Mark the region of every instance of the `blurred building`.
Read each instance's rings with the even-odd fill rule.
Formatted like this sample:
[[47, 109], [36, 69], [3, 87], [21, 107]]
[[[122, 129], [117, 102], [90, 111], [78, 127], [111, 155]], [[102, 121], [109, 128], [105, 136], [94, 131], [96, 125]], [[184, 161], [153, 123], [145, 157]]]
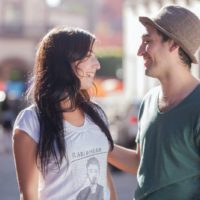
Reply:
[[[124, 99], [131, 102], [133, 101], [133, 98], [142, 98], [147, 91], [152, 87], [157, 84], [156, 79], [150, 78], [144, 75], [144, 71], [143, 62], [142, 58], [137, 56], [137, 51], [141, 41], [141, 37], [144, 27], [140, 24], [138, 20], [138, 16], [144, 15], [145, 17], [146, 15], [150, 16], [154, 14], [163, 6], [167, 4], [176, 4], [188, 7], [190, 9], [194, 12], [200, 17], [200, 0], [154, 0], [150, 1], [146, 0], [125, 0], [123, 7], [123, 23], [124, 37], [123, 35], [124, 57], [123, 63], [124, 71], [124, 89], [125, 87], [124, 95]], [[195, 65], [192, 67], [192, 71], [196, 77], [200, 77], [200, 65]], [[199, 58], [200, 54], [198, 53], [197, 57]]]
[[[26, 82], [28, 73], [32, 70], [37, 43], [38, 43], [40, 38], [51, 28], [55, 26], [65, 25], [70, 26], [79, 26], [85, 28], [88, 26], [87, 21], [87, 16], [85, 16], [80, 12], [67, 12], [67, 5], [60, 5], [55, 9], [49, 6], [45, 0], [0, 0], [0, 49], [0, 91], [5, 91], [9, 98], [16, 99], [21, 96], [21, 92], [25, 89], [26, 85], [23, 84]], [[0, 94], [0, 101], [2, 97]]]
[[[76, 26], [87, 29], [96, 34], [101, 46], [105, 47], [116, 46], [121, 48], [122, 44], [122, 4], [123, 0], [112, 1], [100, 0], [40, 0], [1, 0], [0, 3], [0, 90], [1, 91], [5, 91], [9, 98], [15, 99], [19, 98], [26, 87], [25, 83], [28, 75], [32, 70], [37, 45], [41, 37], [51, 28], [55, 26]], [[0, 103], [4, 97], [1, 92], [0, 93]]]
[[[104, 48], [107, 47], [122, 48], [123, 43], [123, 39], [122, 35], [123, 31], [122, 17], [123, 7], [123, 1], [125, 0], [97, 0], [96, 7], [96, 19], [95, 32], [97, 36], [97, 38], [101, 40], [101, 43]], [[95, 14], [92, 15], [95, 16]]]

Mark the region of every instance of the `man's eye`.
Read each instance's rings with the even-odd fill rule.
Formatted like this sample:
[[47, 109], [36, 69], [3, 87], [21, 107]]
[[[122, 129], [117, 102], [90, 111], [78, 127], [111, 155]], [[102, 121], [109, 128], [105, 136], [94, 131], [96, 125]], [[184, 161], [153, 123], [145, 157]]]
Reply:
[[148, 44], [152, 41], [149, 40], [147, 40], [143, 42], [145, 43], [143, 44]]

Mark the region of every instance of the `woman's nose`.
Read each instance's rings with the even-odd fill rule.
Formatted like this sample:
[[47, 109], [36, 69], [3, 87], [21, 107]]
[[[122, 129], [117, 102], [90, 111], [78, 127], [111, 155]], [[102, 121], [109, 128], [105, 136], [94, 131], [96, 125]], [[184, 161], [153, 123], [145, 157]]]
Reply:
[[95, 66], [96, 70], [99, 70], [101, 68], [100, 63], [96, 57], [95, 55], [93, 58], [94, 68]]

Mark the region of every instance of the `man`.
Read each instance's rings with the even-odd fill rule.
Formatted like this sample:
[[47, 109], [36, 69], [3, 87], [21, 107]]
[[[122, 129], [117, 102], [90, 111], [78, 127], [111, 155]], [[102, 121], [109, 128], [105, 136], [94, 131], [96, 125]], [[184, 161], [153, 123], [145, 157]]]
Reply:
[[146, 31], [142, 37], [142, 42], [137, 55], [144, 57], [145, 75], [159, 79], [160, 85], [152, 89], [145, 97], [141, 105], [139, 116], [139, 128], [136, 140], [137, 144], [137, 151], [129, 150], [115, 145], [114, 151], [109, 155], [109, 162], [122, 170], [133, 173], [137, 173], [138, 187], [135, 193], [135, 200], [195, 200], [200, 199], [200, 87], [199, 80], [193, 76], [190, 71], [191, 63], [197, 63], [195, 55], [200, 45], [200, 21], [198, 17], [188, 9], [175, 5], [169, 5], [161, 9], [155, 18], [151, 19], [147, 17], [139, 17], [139, 21], [145, 26]]
[[100, 165], [98, 160], [94, 157], [88, 159], [86, 166], [87, 170], [87, 174], [90, 185], [82, 190], [80, 192], [77, 197], [77, 200], [102, 200], [104, 199], [103, 194], [103, 185], [102, 187], [99, 183], [98, 185], [98, 181], [100, 173]]

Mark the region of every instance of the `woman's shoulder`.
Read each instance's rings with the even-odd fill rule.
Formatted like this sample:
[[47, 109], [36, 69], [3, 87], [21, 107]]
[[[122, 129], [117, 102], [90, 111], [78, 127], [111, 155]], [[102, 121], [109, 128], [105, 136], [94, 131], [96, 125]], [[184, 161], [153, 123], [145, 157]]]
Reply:
[[32, 104], [33, 105], [30, 105], [26, 107], [19, 112], [18, 116], [26, 115], [26, 117], [31, 116], [37, 115], [37, 109], [36, 105]]
[[106, 115], [102, 107], [98, 102], [92, 101], [90, 103], [93, 109], [101, 115]]
[[21, 111], [18, 115], [15, 121], [13, 129], [13, 133], [16, 129], [19, 129], [25, 132], [30, 136], [37, 142], [39, 141], [39, 129], [40, 127], [35, 105], [31, 105], [21, 110]]
[[101, 105], [97, 102], [93, 101], [91, 101], [91, 105], [93, 108], [103, 120], [106, 124], [108, 126], [109, 123], [108, 122], [107, 116]]

